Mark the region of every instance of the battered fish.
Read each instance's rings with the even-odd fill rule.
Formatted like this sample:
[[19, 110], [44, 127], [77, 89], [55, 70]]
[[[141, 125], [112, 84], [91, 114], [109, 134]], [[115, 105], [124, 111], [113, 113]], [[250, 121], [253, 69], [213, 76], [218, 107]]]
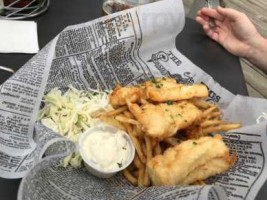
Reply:
[[122, 87], [119, 85], [117, 85], [117, 86], [110, 95], [110, 104], [113, 106], [121, 106], [126, 105], [126, 98], [127, 100], [127, 101], [136, 103], [139, 102], [142, 96], [143, 92], [141, 88], [140, 87], [130, 86], [126, 87]]
[[169, 78], [164, 78], [160, 79], [152, 79], [151, 81], [147, 81], [145, 84], [146, 92], [146, 98], [152, 100], [156, 102], [166, 102], [169, 100], [173, 101], [184, 100], [193, 98], [197, 97], [198, 98], [207, 98], [208, 96], [208, 90], [206, 86], [202, 84], [187, 85], [183, 84], [177, 84], [175, 79]]
[[147, 166], [148, 172], [151, 178], [154, 185], [167, 185], [171, 186], [176, 185], [188, 185], [193, 183], [199, 180], [203, 180], [215, 175], [220, 174], [224, 172], [229, 169], [236, 159], [236, 155], [230, 155], [228, 148], [222, 140], [222, 138], [219, 134], [214, 137], [202, 137], [197, 140], [188, 140], [180, 144], [166, 150], [163, 155], [159, 155], [153, 158], [148, 162]]
[[178, 103], [171, 102], [163, 103], [156, 105], [148, 103], [141, 106], [134, 104], [128, 104], [129, 109], [134, 116], [141, 125], [143, 130], [148, 136], [156, 138], [163, 139], [171, 136], [176, 134], [178, 130], [186, 128], [199, 120], [202, 116], [202, 112], [195, 106], [193, 104], [186, 101], [182, 101]]

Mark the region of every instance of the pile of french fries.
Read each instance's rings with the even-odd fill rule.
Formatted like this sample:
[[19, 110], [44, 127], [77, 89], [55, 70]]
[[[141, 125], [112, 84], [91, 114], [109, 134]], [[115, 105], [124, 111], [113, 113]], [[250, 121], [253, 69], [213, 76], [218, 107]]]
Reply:
[[[232, 124], [221, 120], [221, 116], [222, 114], [217, 106], [211, 103], [205, 101], [201, 99], [192, 99], [188, 100], [196, 106], [203, 112], [203, 116], [198, 123], [196, 123], [186, 129], [178, 131], [178, 133], [174, 136], [166, 138], [163, 140], [159, 141], [159, 139], [149, 137], [146, 133], [142, 131], [142, 127], [141, 125], [129, 110], [127, 106], [122, 106], [117, 108], [113, 110], [102, 114], [98, 116], [103, 122], [107, 123], [127, 132], [129, 135], [135, 147], [136, 151], [135, 157], [133, 163], [127, 168], [123, 172], [124, 176], [134, 185], [146, 187], [152, 185], [146, 166], [147, 162], [152, 158], [157, 155], [163, 154], [166, 149], [173, 146], [177, 145], [183, 141], [190, 139], [196, 139], [200, 137], [205, 136], [211, 133], [221, 131], [226, 131], [238, 128], [242, 125], [238, 124]], [[141, 103], [142, 105], [148, 102], [146, 100], [142, 100]]]

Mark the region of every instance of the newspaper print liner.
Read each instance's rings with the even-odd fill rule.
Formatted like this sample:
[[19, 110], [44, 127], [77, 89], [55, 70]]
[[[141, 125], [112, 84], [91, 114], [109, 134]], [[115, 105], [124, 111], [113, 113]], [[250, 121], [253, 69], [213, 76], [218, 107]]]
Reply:
[[[246, 122], [246, 115], [235, 115], [242, 111], [247, 112], [251, 116], [258, 116], [259, 112], [267, 110], [267, 104], [266, 100], [235, 96], [223, 88], [206, 73], [191, 62], [175, 49], [175, 37], [184, 28], [184, 14], [182, 0], [166, 0], [106, 16], [86, 23], [68, 27], [62, 32], [49, 44], [27, 63], [13, 76], [0, 87], [0, 109], [4, 110], [0, 117], [13, 120], [30, 122], [34, 121], [43, 94], [55, 87], [65, 88], [71, 83], [78, 89], [112, 89], [118, 81], [124, 85], [135, 84], [154, 77], [168, 76], [176, 78], [179, 82], [191, 84], [196, 83], [202, 83], [208, 86], [210, 93], [209, 100], [218, 104], [223, 111], [228, 120]], [[2, 132], [7, 124], [0, 124], [1, 151], [0, 160], [5, 160], [4, 165], [0, 165], [1, 176], [7, 178], [17, 178], [25, 176], [19, 190], [18, 199], [64, 199], [64, 197], [71, 199], [90, 199], [96, 190], [93, 186], [100, 186], [99, 198], [110, 199], [119, 198], [119, 193], [132, 200], [129, 188], [136, 194], [135, 198], [151, 197], [155, 198], [159, 196], [167, 200], [171, 194], [180, 198], [189, 196], [195, 199], [225, 199], [225, 190], [228, 199], [253, 199], [266, 178], [266, 147], [265, 135], [266, 131], [266, 122], [256, 125], [254, 117], [249, 117], [250, 121], [241, 129], [235, 133], [222, 135], [233, 153], [237, 150], [238, 158], [237, 164], [224, 174], [209, 179], [208, 183], [221, 186], [189, 187], [167, 187], [133, 188], [119, 175], [108, 181], [99, 180], [85, 173], [83, 169], [78, 170], [59, 168], [57, 164], [62, 155], [56, 155], [65, 151], [70, 152], [74, 150], [74, 145], [37, 123], [34, 139], [32, 132], [34, 123], [23, 124], [24, 131], [19, 138], [13, 138], [12, 145], [5, 140], [9, 135]], [[27, 104], [18, 113], [14, 113], [12, 105], [6, 103], [6, 99], [16, 105]], [[50, 155], [40, 160], [46, 150]], [[79, 181], [80, 177], [88, 177], [85, 182]], [[21, 139], [25, 139], [25, 143], [18, 143]], [[244, 98], [247, 106], [243, 108]], [[247, 109], [253, 105], [256, 109]], [[26, 112], [28, 116], [20, 117]], [[65, 176], [68, 171], [70, 176]], [[85, 188], [87, 193], [82, 192]], [[194, 197], [196, 193], [201, 194]], [[235, 103], [234, 107], [230, 106]], [[84, 187], [83, 183], [87, 183]]]

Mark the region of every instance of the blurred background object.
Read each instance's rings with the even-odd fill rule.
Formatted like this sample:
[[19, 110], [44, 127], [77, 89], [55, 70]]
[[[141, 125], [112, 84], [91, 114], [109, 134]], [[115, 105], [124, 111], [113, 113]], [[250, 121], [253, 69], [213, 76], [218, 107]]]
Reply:
[[[192, 6], [189, 12], [188, 13], [188, 17], [192, 18], [193, 19], [195, 18], [198, 10], [204, 7], [215, 8], [217, 8], [220, 4], [221, 6], [222, 1], [218, 0], [195, 0], [192, 2]], [[183, 0], [185, 1], [187, 0]]]
[[14, 73], [15, 71], [13, 69], [6, 67], [0, 66], [0, 70], [5, 71], [10, 73]]
[[127, 9], [137, 6], [146, 4], [151, 3], [157, 0], [104, 0], [103, 3], [103, 15], [107, 15], [110, 14]]
[[0, 79], [0, 86], [1, 84], [2, 83], [16, 71], [12, 69], [7, 67], [0, 66], [0, 76], [1, 74]]
[[34, 17], [43, 13], [47, 10], [50, 4], [50, 0], [0, 0], [0, 19], [24, 19]]

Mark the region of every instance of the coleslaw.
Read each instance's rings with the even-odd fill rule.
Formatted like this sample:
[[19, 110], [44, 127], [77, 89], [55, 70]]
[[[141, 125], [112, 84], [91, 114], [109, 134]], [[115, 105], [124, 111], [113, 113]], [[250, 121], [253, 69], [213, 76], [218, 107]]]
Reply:
[[[43, 97], [45, 103], [44, 107], [39, 111], [37, 119], [39, 121], [45, 126], [65, 137], [77, 144], [80, 134], [90, 127], [94, 126], [98, 123], [98, 119], [93, 118], [92, 115], [98, 112], [107, 111], [112, 109], [109, 103], [109, 95], [105, 92], [101, 92], [93, 90], [87, 92], [79, 90], [70, 85], [68, 90], [64, 94], [57, 88], [53, 89]], [[78, 150], [64, 159], [61, 164], [64, 167], [68, 166], [69, 164], [76, 168], [80, 167], [82, 160]]]

